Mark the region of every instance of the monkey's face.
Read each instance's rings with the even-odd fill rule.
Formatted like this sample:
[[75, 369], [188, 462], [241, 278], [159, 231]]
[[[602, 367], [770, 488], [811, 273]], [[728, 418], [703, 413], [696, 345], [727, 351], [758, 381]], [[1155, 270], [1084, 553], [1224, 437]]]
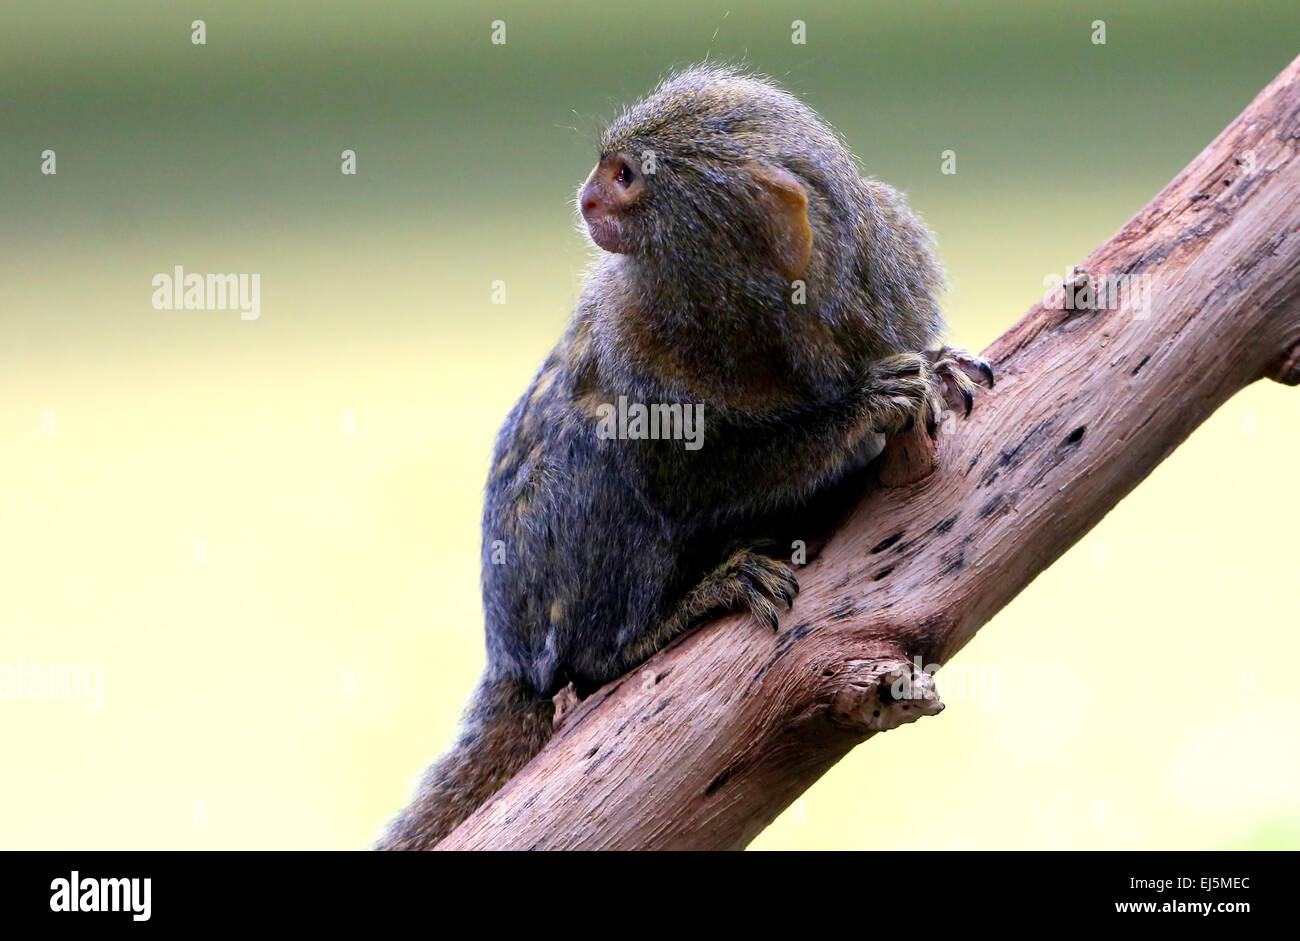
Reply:
[[618, 152], [602, 156], [578, 193], [579, 207], [593, 241], [601, 248], [609, 252], [623, 254], [632, 251], [635, 244], [633, 229], [635, 207], [645, 188], [645, 181], [630, 159]]

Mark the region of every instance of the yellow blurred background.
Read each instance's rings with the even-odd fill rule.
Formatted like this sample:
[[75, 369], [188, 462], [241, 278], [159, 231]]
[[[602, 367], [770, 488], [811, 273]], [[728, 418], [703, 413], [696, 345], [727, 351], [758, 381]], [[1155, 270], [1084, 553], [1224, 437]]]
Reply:
[[[208, 3], [185, 9], [144, 1], [101, 4], [15, 2], [0, 11], [0, 437], [0, 664], [102, 666], [99, 701], [0, 698], [0, 848], [360, 848], [369, 844], [425, 765], [450, 742], [460, 707], [483, 662], [477, 523], [491, 439], [566, 321], [589, 250], [573, 226], [572, 193], [589, 168], [598, 127], [669, 68], [714, 55], [775, 75], [837, 126], [871, 172], [903, 188], [936, 231], [952, 283], [946, 302], [955, 343], [981, 349], [1170, 179], [1299, 51], [1300, 8], [1291, 2], [1224, 4], [843, 2], [523, 3]], [[841, 763], [758, 839], [755, 848], [1300, 848], [1300, 685], [1286, 675], [1300, 660], [1295, 599], [1300, 400], [1294, 390], [1258, 384], [1231, 401], [1098, 527], [984, 629], [949, 669], [971, 679], [942, 716], [876, 739]], [[260, 273], [262, 313], [153, 309], [151, 278], [180, 264], [188, 271]], [[357, 175], [340, 173], [342, 150], [357, 152]], [[506, 21], [506, 44], [490, 43], [491, 20]], [[45, 149], [57, 152], [57, 174], [39, 172]], [[957, 153], [957, 174], [939, 173], [945, 149]], [[206, 45], [190, 42], [195, 18], [205, 20]], [[793, 20], [805, 22], [807, 44], [791, 43]], [[490, 303], [495, 280], [506, 282], [506, 304]]]

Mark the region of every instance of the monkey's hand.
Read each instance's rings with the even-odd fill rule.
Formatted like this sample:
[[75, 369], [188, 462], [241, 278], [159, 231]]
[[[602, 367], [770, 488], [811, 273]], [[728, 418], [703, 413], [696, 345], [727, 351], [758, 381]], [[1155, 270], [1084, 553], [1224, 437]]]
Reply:
[[939, 350], [895, 355], [875, 363], [865, 386], [867, 412], [875, 431], [889, 435], [908, 430], [921, 418], [928, 432], [934, 434], [947, 406], [968, 416], [972, 408], [977, 381], [985, 383], [991, 388], [994, 381], [992, 368], [985, 360], [961, 350], [945, 347]]
[[937, 350], [927, 351], [925, 355], [930, 360], [936, 378], [940, 384], [942, 398], [953, 408], [963, 407], [965, 417], [970, 416], [977, 384], [986, 384], [989, 389], [994, 388], [995, 378], [992, 366], [984, 359], [961, 349], [944, 346]]
[[873, 431], [891, 436], [911, 429], [920, 418], [928, 431], [933, 434], [944, 412], [943, 386], [928, 355], [921, 353], [905, 353], [888, 357], [873, 364], [862, 390], [864, 397], [863, 409]]

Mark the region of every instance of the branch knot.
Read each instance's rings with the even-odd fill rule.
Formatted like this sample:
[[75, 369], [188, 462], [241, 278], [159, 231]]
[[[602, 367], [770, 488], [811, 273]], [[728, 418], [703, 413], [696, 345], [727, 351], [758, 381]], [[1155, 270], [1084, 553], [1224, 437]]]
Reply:
[[829, 711], [830, 721], [837, 727], [861, 734], [885, 731], [916, 720], [923, 716], [936, 714], [944, 709], [933, 678], [917, 664], [898, 658], [850, 661], [847, 670], [835, 679], [838, 687], [832, 698]]

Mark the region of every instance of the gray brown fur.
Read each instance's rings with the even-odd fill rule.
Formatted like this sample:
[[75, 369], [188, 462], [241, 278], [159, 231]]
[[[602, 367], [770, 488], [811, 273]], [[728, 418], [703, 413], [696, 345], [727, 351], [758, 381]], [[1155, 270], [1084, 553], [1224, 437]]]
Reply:
[[[675, 75], [613, 122], [602, 142], [602, 157], [619, 154], [637, 174], [648, 151], [657, 166], [624, 220], [628, 251], [596, 258], [568, 330], [507, 419], [496, 444], [483, 517], [483, 574], [488, 664], [459, 744], [429, 771], [417, 797], [379, 844], [385, 848], [425, 848], [436, 842], [506, 781], [547, 740], [552, 696], [572, 680], [581, 696], [626, 672], [697, 621], [722, 609], [746, 607], [772, 626], [798, 590], [786, 546], [769, 540], [794, 532], [812, 500], [880, 450], [880, 436], [921, 420], [934, 423], [944, 382], [970, 394], [961, 370], [939, 370], [923, 351], [940, 340], [943, 325], [935, 296], [942, 279], [928, 232], [893, 188], [863, 178], [849, 151], [813, 111], [769, 81], [726, 68], [696, 67]], [[601, 440], [596, 435], [596, 408], [623, 395], [632, 403], [703, 403], [706, 423], [703, 448], [694, 452], [671, 440]], [[792, 304], [792, 285], [772, 259], [783, 235], [761, 181], [763, 167], [794, 175], [805, 189], [813, 245], [805, 268], [806, 304]], [[504, 565], [492, 561], [497, 540], [504, 546]]]

